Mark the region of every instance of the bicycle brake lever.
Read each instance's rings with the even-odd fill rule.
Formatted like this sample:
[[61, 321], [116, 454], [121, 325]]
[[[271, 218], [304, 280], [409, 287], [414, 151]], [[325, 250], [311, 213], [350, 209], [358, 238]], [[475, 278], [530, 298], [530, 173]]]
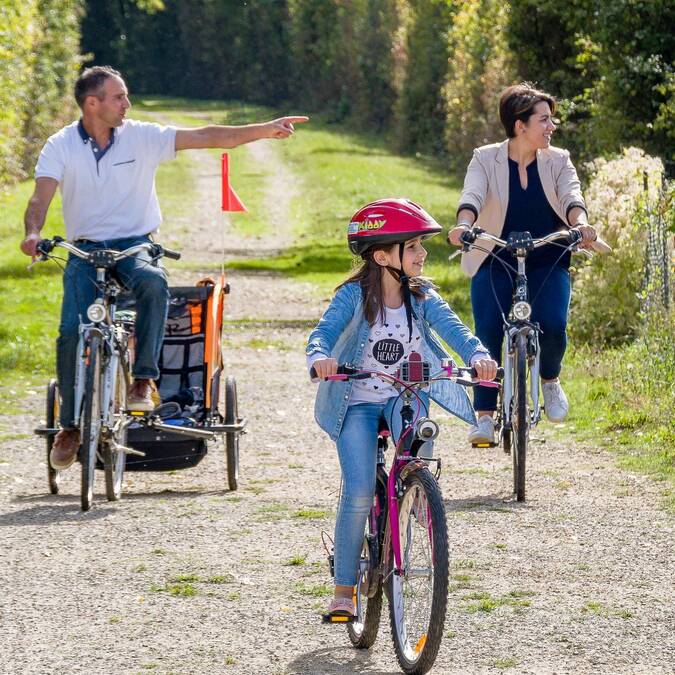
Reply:
[[448, 256], [448, 261], [451, 261], [462, 254], [462, 249], [458, 249], [457, 251]]

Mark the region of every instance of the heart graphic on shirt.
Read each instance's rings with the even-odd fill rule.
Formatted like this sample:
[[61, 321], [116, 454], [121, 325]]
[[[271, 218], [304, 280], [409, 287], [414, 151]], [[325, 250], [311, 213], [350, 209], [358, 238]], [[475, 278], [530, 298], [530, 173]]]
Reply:
[[369, 338], [369, 342], [371, 343], [375, 340]]
[[399, 334], [399, 335], [402, 339], [404, 336], [404, 334]]
[[391, 337], [393, 336], [393, 333], [388, 333], [388, 336]]
[[388, 328], [389, 326], [389, 324], [388, 323], [384, 323], [383, 325]]
[[397, 329], [400, 328], [400, 324], [396, 324], [395, 326]]
[[378, 385], [374, 385], [373, 387], [374, 389], [378, 389], [379, 388]]
[[420, 336], [419, 335], [414, 338], [418, 341], [420, 340]]
[[376, 336], [377, 335], [380, 335], [381, 333], [381, 331], [375, 331]]

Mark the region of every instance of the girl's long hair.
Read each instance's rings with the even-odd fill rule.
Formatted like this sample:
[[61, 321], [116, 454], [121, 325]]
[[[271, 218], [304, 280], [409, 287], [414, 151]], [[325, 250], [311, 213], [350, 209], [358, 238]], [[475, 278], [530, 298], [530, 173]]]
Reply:
[[[392, 245], [369, 248], [363, 255], [363, 262], [359, 268], [336, 288], [336, 291], [343, 286], [355, 282], [360, 284], [363, 297], [364, 315], [371, 326], [376, 322], [378, 315], [383, 322], [385, 309], [382, 287], [382, 275], [390, 273], [386, 268], [378, 264], [373, 258], [373, 254], [378, 250], [389, 250], [394, 246], [399, 247], [398, 242]], [[409, 284], [411, 294], [419, 300], [423, 300], [425, 296], [425, 289], [436, 287], [431, 280], [425, 277], [410, 277]]]

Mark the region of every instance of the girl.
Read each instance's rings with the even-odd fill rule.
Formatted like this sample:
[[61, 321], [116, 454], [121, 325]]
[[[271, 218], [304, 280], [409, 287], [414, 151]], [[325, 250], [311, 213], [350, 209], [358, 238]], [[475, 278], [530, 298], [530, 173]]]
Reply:
[[[321, 379], [336, 373], [338, 363], [347, 362], [364, 369], [394, 372], [399, 362], [413, 351], [419, 352], [431, 365], [432, 372], [440, 369], [440, 360], [449, 357], [431, 329], [435, 330], [466, 362], [475, 366], [480, 379], [489, 380], [495, 378], [497, 365], [483, 346], [435, 291], [433, 285], [421, 276], [427, 253], [422, 244], [423, 240], [441, 231], [440, 225], [422, 208], [407, 199], [387, 199], [369, 203], [352, 217], [348, 230], [348, 242], [351, 251], [364, 259], [361, 268], [337, 288], [335, 296], [308, 340], [307, 361]], [[378, 421], [383, 417], [392, 424], [391, 437], [396, 440], [400, 432], [399, 398], [397, 390], [382, 380], [372, 378], [364, 381], [321, 382], [316, 399], [315, 417], [319, 425], [337, 444], [343, 484], [335, 531], [335, 594], [327, 611], [333, 614], [352, 615], [356, 612], [352, 599], [367, 515], [371, 505], [375, 488]], [[447, 381], [435, 383], [423, 398], [427, 409], [429, 396], [444, 408], [470, 424], [475, 424], [475, 415], [464, 388]]]

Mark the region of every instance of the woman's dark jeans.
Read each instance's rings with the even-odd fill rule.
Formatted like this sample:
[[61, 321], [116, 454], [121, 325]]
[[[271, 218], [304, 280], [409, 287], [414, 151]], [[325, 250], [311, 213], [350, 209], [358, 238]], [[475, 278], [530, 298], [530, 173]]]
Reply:
[[[548, 267], [535, 268], [527, 272], [529, 295], [532, 306], [532, 322], [538, 322], [542, 331], [539, 335], [540, 353], [540, 377], [546, 380], [553, 379], [559, 375], [567, 343], [566, 328], [571, 292], [569, 271], [557, 266], [552, 269]], [[499, 306], [507, 317], [512, 303], [513, 284], [511, 274], [498, 263], [488, 263], [479, 269], [471, 282], [471, 296], [475, 327], [475, 334], [487, 348], [495, 359], [501, 363], [503, 335], [503, 324]], [[477, 411], [494, 411], [497, 407], [497, 389], [477, 386], [474, 390], [474, 406]], [[495, 299], [491, 284], [491, 277], [499, 304]]]

